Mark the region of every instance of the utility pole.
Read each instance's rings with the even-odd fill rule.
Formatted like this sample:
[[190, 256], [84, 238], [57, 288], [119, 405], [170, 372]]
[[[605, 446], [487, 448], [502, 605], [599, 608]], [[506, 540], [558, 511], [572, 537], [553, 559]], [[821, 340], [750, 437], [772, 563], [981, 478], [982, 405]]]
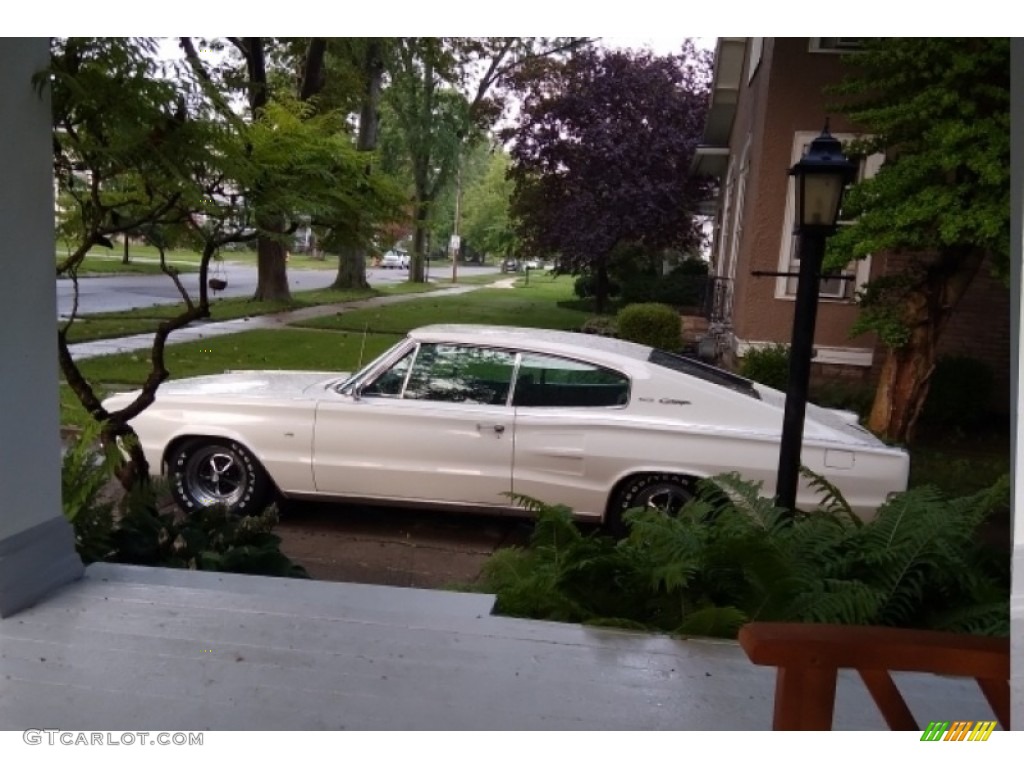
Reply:
[[457, 283], [458, 275], [458, 260], [461, 244], [460, 232], [461, 204], [461, 195], [462, 191], [461, 178], [461, 152], [457, 162], [454, 226], [450, 246], [452, 257], [452, 284]]

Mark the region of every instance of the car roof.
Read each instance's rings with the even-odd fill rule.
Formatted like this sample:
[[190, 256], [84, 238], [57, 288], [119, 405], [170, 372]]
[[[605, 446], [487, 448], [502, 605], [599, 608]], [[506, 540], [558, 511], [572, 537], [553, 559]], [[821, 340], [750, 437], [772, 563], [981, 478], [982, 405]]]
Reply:
[[508, 326], [461, 324], [435, 324], [414, 329], [408, 335], [419, 341], [455, 342], [518, 347], [557, 354], [578, 355], [582, 352], [595, 356], [607, 355], [647, 362], [652, 351], [650, 347], [619, 339], [591, 334], [545, 329]]
[[652, 370], [649, 364], [654, 364], [654, 370], [687, 376], [702, 381], [704, 385], [727, 388], [758, 399], [760, 395], [753, 382], [735, 374], [696, 360], [636, 343], [610, 337], [565, 331], [507, 326], [460, 324], [435, 324], [414, 329], [407, 335], [415, 341], [473, 344], [521, 349], [585, 360], [599, 364], [616, 365], [635, 374], [642, 368], [648, 371]]

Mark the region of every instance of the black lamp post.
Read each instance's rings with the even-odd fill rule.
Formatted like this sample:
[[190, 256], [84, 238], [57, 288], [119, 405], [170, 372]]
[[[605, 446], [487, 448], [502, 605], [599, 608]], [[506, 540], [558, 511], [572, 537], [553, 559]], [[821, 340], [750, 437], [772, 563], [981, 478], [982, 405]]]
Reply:
[[843, 155], [841, 143], [830, 135], [827, 122], [822, 134], [814, 140], [802, 158], [789, 171], [795, 182], [795, 234], [799, 235], [799, 270], [790, 353], [790, 367], [781, 440], [775, 500], [780, 507], [791, 510], [795, 509], [797, 487], [822, 265], [826, 238], [835, 232], [844, 189], [856, 176], [856, 165]]

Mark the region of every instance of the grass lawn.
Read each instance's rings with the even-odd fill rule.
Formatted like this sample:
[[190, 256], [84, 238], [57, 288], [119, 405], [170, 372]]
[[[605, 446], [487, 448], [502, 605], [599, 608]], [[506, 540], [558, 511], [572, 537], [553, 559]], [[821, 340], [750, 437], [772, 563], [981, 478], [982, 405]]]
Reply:
[[[160, 275], [164, 274], [157, 259], [135, 259], [127, 265], [123, 264], [120, 254], [113, 253], [108, 255], [90, 253], [83, 261], [78, 271], [78, 277], [107, 276], [130, 274], [145, 274]], [[198, 264], [172, 263], [171, 265], [181, 273], [198, 272]], [[66, 275], [60, 275], [57, 279], [71, 279]], [[59, 256], [57, 260], [58, 265], [62, 260]]]
[[562, 306], [574, 299], [572, 277], [565, 276], [556, 278], [533, 279], [528, 287], [520, 280], [514, 288], [484, 288], [461, 296], [426, 298], [405, 304], [350, 311], [334, 316], [313, 319], [299, 323], [302, 327], [335, 330], [362, 331], [364, 327], [375, 333], [403, 334], [418, 326], [435, 323], [471, 323], [513, 325], [541, 328], [578, 329], [589, 315], [585, 310], [574, 306]]
[[[413, 327], [435, 322], [485, 322], [536, 327], [572, 328], [580, 326], [587, 312], [560, 307], [558, 303], [572, 298], [571, 278], [549, 279], [532, 281], [528, 288], [500, 289], [483, 288], [466, 295], [420, 299], [404, 304], [347, 312], [319, 324], [303, 323], [307, 327], [276, 330], [256, 330], [165, 347], [166, 364], [174, 379], [233, 369], [290, 369], [350, 371], [384, 351]], [[148, 352], [136, 352], [85, 360], [79, 364], [84, 376], [103, 394], [139, 386], [149, 371]], [[91, 323], [110, 331], [121, 329], [117, 335], [148, 322], [148, 329], [174, 312], [169, 306], [92, 317], [81, 328], [88, 328]], [[89, 418], [68, 387], [61, 383], [61, 414], [63, 424], [82, 424]], [[223, 299], [212, 312], [215, 320], [254, 314], [251, 301], [241, 299]], [[325, 297], [338, 301], [337, 292], [315, 291], [311, 295], [295, 294], [310, 305]], [[389, 287], [394, 292], [435, 289], [443, 284], [415, 285], [404, 283]], [[490, 282], [498, 278], [492, 275], [480, 278]], [[363, 330], [369, 323], [364, 349]], [[269, 311], [293, 308], [294, 304]]]
[[[129, 254], [132, 265], [121, 265], [123, 249], [119, 240], [112, 249], [97, 247], [92, 248], [83, 261], [82, 272], [98, 271], [103, 272], [118, 271], [114, 267], [122, 267], [123, 271], [131, 271], [129, 267], [135, 265], [155, 265], [159, 273], [159, 249], [148, 245], [130, 245]], [[201, 252], [185, 249], [170, 249], [165, 252], [166, 260], [183, 271], [196, 271], [201, 261]], [[256, 255], [254, 250], [243, 249], [236, 251], [223, 251], [219, 257], [224, 260], [255, 264]], [[66, 249], [55, 254], [59, 264], [67, 255]], [[302, 257], [302, 262], [313, 260]]]
[[[385, 334], [368, 334], [364, 342], [362, 333], [319, 331], [304, 329], [253, 330], [251, 331], [165, 347], [165, 362], [174, 379], [238, 369], [353, 371], [383, 352], [399, 339], [401, 335]], [[136, 388], [145, 380], [150, 368], [148, 351], [100, 357], [81, 361], [79, 366], [83, 374], [102, 396], [121, 390]], [[83, 425], [90, 418], [68, 386], [62, 381], [60, 391], [62, 424]]]
[[[212, 322], [262, 315], [314, 306], [358, 300], [380, 295], [415, 293], [436, 290], [444, 284], [422, 284], [400, 283], [363, 291], [332, 291], [326, 289], [296, 292], [291, 302], [258, 302], [246, 297], [214, 299], [210, 305]], [[69, 331], [69, 339], [72, 343], [124, 336], [155, 331], [160, 322], [173, 317], [183, 311], [183, 304], [138, 308], [120, 312], [103, 313], [79, 317]]]

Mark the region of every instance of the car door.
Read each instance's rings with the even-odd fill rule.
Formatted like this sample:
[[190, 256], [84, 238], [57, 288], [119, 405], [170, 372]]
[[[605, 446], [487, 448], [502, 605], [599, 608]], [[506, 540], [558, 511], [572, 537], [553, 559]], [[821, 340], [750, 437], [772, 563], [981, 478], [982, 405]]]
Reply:
[[475, 346], [421, 343], [361, 388], [355, 396], [338, 394], [319, 403], [314, 434], [313, 462], [316, 491], [330, 495], [495, 506], [509, 505], [513, 443], [513, 412], [508, 400], [515, 358], [514, 353]]
[[516, 412], [513, 493], [539, 499], [549, 504], [564, 504], [582, 517], [598, 518], [604, 513], [611, 484], [630, 459], [623, 437], [629, 430], [623, 414], [630, 392], [630, 379], [623, 373], [585, 362], [541, 354], [523, 353], [520, 359], [513, 402]]

